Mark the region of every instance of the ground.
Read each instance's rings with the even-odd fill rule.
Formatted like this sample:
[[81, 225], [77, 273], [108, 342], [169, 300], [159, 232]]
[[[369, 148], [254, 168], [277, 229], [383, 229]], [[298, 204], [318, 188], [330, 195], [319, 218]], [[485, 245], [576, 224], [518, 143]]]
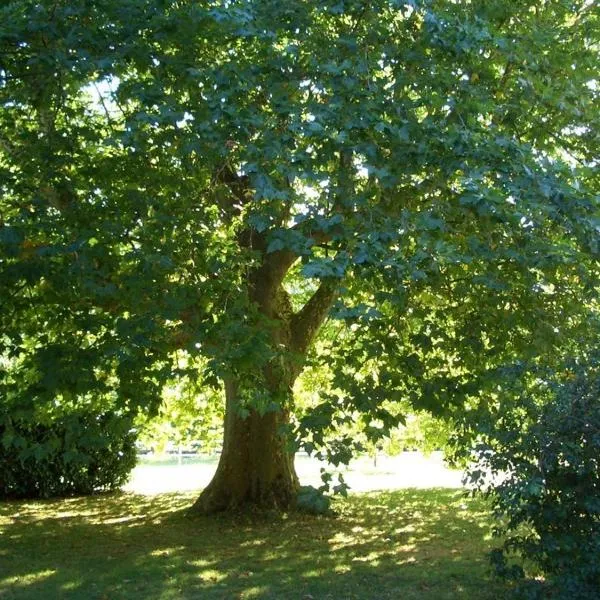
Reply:
[[491, 580], [485, 554], [490, 548], [490, 523], [484, 502], [467, 497], [463, 490], [441, 489], [413, 489], [355, 494], [336, 507], [340, 512], [336, 518], [295, 515], [289, 516], [200, 518], [192, 521], [185, 514], [197, 492], [144, 495], [128, 493], [62, 501], [0, 503], [0, 598], [4, 600], [38, 600], [56, 598], [79, 600], [271, 599], [296, 600], [392, 599], [413, 600], [489, 600], [506, 597], [506, 590], [497, 582]]

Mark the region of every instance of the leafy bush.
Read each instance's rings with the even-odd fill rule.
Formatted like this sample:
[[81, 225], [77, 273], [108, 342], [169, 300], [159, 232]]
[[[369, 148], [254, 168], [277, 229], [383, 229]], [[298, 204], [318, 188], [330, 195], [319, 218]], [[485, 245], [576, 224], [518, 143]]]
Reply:
[[[496, 515], [501, 521], [497, 532], [504, 536], [504, 544], [491, 555], [498, 575], [521, 580], [517, 588], [525, 597], [587, 600], [600, 597], [600, 369], [597, 362], [585, 369], [580, 368], [578, 373], [552, 390], [551, 400], [539, 406], [531, 398], [526, 403], [531, 425], [523, 427], [526, 420], [504, 420], [487, 442], [479, 448], [480, 465], [471, 473], [479, 486], [488, 485], [487, 492], [491, 497]], [[541, 577], [534, 578], [532, 571], [522, 565], [531, 565], [541, 571]], [[490, 485], [489, 473], [494, 476]]]
[[135, 434], [131, 427], [132, 421], [130, 417], [113, 410], [83, 408], [71, 409], [42, 422], [33, 420], [29, 411], [10, 410], [6, 405], [0, 409], [0, 498], [31, 497], [45, 497], [87, 494], [116, 488], [125, 482], [136, 461]]

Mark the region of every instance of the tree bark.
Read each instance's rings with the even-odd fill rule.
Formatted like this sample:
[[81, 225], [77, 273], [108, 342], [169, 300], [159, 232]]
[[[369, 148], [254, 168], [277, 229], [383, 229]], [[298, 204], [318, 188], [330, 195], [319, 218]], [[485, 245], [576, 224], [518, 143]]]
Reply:
[[205, 514], [248, 507], [284, 510], [291, 508], [295, 501], [299, 485], [294, 466], [294, 457], [287, 444], [287, 440], [282, 430], [289, 422], [289, 414], [286, 409], [261, 415], [253, 410], [244, 419], [238, 414], [239, 402], [239, 386], [235, 380], [231, 379], [225, 382], [226, 398], [226, 412], [224, 432], [224, 443], [217, 470], [212, 480], [193, 506], [192, 511], [196, 513]]

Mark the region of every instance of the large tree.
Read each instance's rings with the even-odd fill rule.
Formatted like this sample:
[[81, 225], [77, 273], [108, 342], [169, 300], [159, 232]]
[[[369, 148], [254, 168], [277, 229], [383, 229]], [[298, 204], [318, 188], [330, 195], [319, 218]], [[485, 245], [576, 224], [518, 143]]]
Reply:
[[[3, 395], [20, 405], [76, 402], [100, 392], [119, 405], [154, 410], [163, 382], [203, 366], [205, 380], [223, 384], [226, 396], [225, 438], [216, 476], [195, 505], [199, 511], [209, 512], [249, 503], [288, 508], [299, 489], [292, 458], [298, 443], [318, 450], [325, 442], [323, 430], [358, 415], [374, 437], [400, 418], [389, 403], [400, 398], [437, 412], [476, 405], [507, 363], [559, 356], [563, 339], [586, 334], [585, 310], [593, 310], [598, 290], [598, 110], [598, 14], [588, 0], [395, 1], [153, 0], [15, 0], [0, 11], [0, 211]], [[323, 400], [298, 422], [291, 389], [307, 360], [327, 362], [333, 376]], [[352, 440], [339, 439], [329, 446], [329, 455], [344, 456]]]

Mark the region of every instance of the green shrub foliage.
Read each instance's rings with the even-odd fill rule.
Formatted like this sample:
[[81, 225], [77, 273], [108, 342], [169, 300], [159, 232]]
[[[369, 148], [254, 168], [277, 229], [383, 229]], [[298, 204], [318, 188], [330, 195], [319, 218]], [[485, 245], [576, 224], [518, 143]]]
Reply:
[[504, 537], [503, 545], [492, 553], [492, 561], [500, 576], [521, 580], [517, 588], [526, 598], [589, 599], [600, 597], [600, 370], [597, 362], [586, 368], [581, 368], [553, 391], [550, 401], [536, 408], [536, 402], [529, 402], [532, 424], [524, 430], [519, 430], [516, 420], [506, 419], [495, 433], [495, 443], [480, 447], [481, 463], [473, 477], [483, 486], [486, 472], [495, 474], [495, 480], [488, 489], [499, 522], [498, 533]]
[[2, 407], [0, 411], [0, 462], [2, 469], [0, 476], [0, 498], [41, 498], [57, 496], [82, 495], [115, 489], [125, 482], [136, 461], [135, 436], [131, 418], [117, 411], [105, 409], [90, 411], [89, 407], [67, 411], [43, 422], [34, 422], [27, 413]]

